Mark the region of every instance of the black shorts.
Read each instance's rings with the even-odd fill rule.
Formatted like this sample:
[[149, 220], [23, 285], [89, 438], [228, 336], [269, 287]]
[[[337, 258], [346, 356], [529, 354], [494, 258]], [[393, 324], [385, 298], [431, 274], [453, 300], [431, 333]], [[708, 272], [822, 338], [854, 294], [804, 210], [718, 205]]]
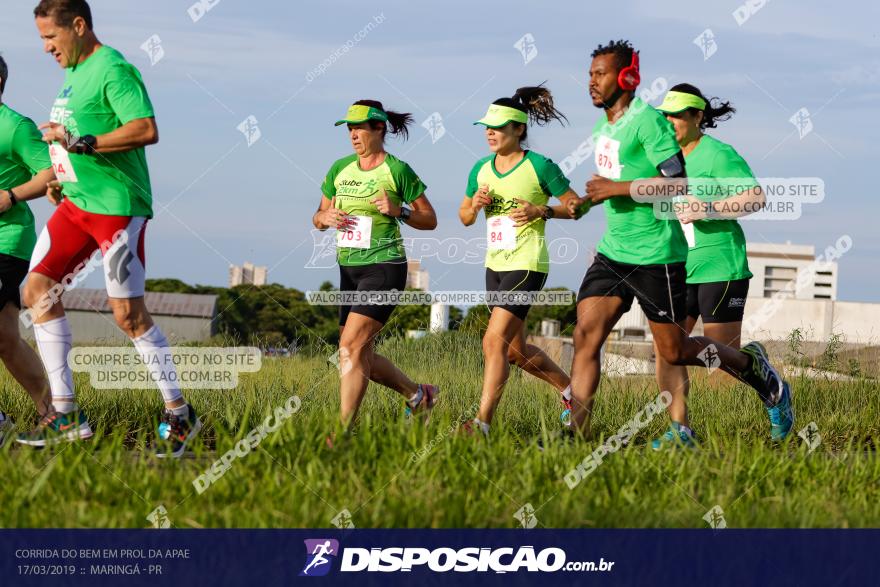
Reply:
[[[404, 291], [407, 277], [407, 263], [405, 259], [400, 261], [378, 263], [364, 266], [340, 266], [340, 291], [389, 291], [393, 290]], [[346, 322], [348, 315], [352, 312], [366, 316], [384, 324], [388, 321], [396, 305], [363, 304], [357, 305], [340, 306], [339, 313], [339, 323], [342, 327]]]
[[[545, 285], [548, 275], [547, 273], [525, 270], [503, 271], [499, 272], [486, 268], [486, 292], [511, 292], [515, 291], [532, 292], [541, 291]], [[530, 309], [530, 304], [524, 305], [502, 305], [498, 306], [510, 312], [520, 319], [524, 321]], [[495, 306], [488, 304], [490, 312]]]
[[639, 303], [648, 319], [653, 322], [664, 323], [673, 323], [683, 321], [686, 315], [686, 270], [684, 262], [667, 264], [635, 265], [616, 262], [598, 253], [582, 281], [576, 302], [589, 297], [620, 297], [624, 302], [624, 313], [630, 309], [634, 298], [638, 299]]
[[749, 279], [739, 279], [741, 280], [694, 284], [687, 284], [687, 313], [689, 317], [697, 318], [701, 317], [704, 324], [713, 323], [726, 323], [739, 322], [743, 320], [746, 299], [749, 287]]
[[22, 282], [27, 275], [29, 268], [29, 261], [12, 256], [0, 253], [0, 310], [4, 309], [8, 302], [12, 302], [17, 308], [21, 309], [20, 288]]

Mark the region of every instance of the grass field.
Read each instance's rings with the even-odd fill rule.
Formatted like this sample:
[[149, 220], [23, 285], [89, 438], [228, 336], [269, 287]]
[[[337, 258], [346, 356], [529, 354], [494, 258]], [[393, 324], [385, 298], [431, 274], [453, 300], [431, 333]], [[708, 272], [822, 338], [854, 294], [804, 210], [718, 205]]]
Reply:
[[[37, 452], [7, 443], [0, 452], [0, 476], [3, 480], [0, 527], [150, 527], [146, 516], [162, 504], [174, 527], [328, 527], [340, 511], [348, 510], [355, 527], [519, 527], [514, 514], [527, 503], [533, 506], [539, 527], [707, 527], [703, 515], [718, 504], [729, 527], [880, 527], [880, 460], [877, 455], [880, 400], [875, 380], [844, 382], [792, 379], [798, 430], [814, 420], [823, 441], [811, 454], [797, 435], [780, 447], [770, 445], [765, 411], [751, 390], [724, 380], [713, 390], [701, 375], [694, 380], [691, 397], [692, 423], [704, 441], [701, 451], [654, 453], [645, 444], [666, 427], [666, 418], [657, 417], [627, 448], [607, 456], [596, 471], [572, 491], [562, 477], [658, 394], [649, 378], [603, 379], [594, 420], [594, 440], [574, 443], [550, 442], [543, 452], [537, 442], [558, 430], [559, 405], [549, 386], [514, 371], [488, 442], [450, 433], [459, 421], [473, 416], [480, 389], [481, 361], [479, 339], [458, 332], [415, 340], [389, 339], [380, 348], [416, 380], [440, 384], [443, 398], [429, 426], [405, 424], [399, 396], [371, 384], [355, 434], [329, 450], [323, 440], [336, 423], [338, 373], [320, 358], [266, 359], [260, 372], [244, 376], [236, 391], [205, 391], [188, 394], [207, 426], [193, 456], [173, 463], [148, 458], [139, 450], [151, 437], [160, 402], [156, 391], [94, 391], [78, 373], [79, 399], [97, 433], [92, 441]], [[292, 394], [302, 399], [301, 409], [249, 454], [234, 461], [227, 473], [200, 495], [192, 481]], [[0, 404], [24, 428], [33, 424], [32, 405], [4, 371]]]

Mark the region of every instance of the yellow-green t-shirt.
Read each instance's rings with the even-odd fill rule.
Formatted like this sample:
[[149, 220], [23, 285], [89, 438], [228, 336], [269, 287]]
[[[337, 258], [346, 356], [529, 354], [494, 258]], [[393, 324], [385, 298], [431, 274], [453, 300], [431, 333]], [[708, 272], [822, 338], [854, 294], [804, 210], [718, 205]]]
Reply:
[[[491, 204], [484, 208], [487, 222], [502, 216], [506, 216], [519, 205], [516, 200], [521, 199], [537, 206], [546, 206], [550, 197], [559, 197], [568, 191], [570, 182], [556, 163], [540, 154], [526, 150], [523, 158], [514, 168], [503, 174], [496, 171], [494, 154], [481, 159], [474, 166], [469, 176], [466, 195], [472, 198], [482, 185], [488, 185]], [[512, 238], [500, 248], [493, 248], [492, 238], [487, 235], [486, 267], [495, 271], [527, 270], [549, 273], [549, 255], [545, 238], [545, 219], [538, 218], [518, 228], [510, 230]]]

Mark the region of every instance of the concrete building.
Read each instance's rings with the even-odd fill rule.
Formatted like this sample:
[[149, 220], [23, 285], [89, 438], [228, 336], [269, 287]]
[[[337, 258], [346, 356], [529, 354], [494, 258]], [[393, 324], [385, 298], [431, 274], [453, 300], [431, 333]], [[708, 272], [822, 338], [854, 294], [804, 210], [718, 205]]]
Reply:
[[[189, 294], [146, 292], [145, 303], [152, 316], [172, 345], [180, 343], [205, 341], [216, 333], [217, 296]], [[77, 288], [66, 292], [63, 297], [63, 304], [71, 327], [74, 344], [124, 344], [129, 340], [117, 327], [107, 301], [107, 292], [103, 290]], [[28, 328], [21, 333], [28, 340], [33, 341], [33, 328]]]
[[[806, 245], [747, 243], [747, 256], [753, 276], [746, 302], [742, 340], [785, 340], [793, 330], [800, 329], [806, 341], [827, 342], [833, 333], [842, 335], [845, 342], [870, 345], [880, 344], [880, 304], [872, 303], [842, 302], [838, 300], [838, 266], [836, 262], [817, 262], [815, 247]], [[647, 321], [638, 303], [634, 301], [632, 309], [623, 316], [614, 329], [613, 336], [619, 339], [639, 340], [652, 338]], [[694, 334], [702, 334], [702, 323], [698, 322]]]
[[789, 242], [784, 244], [758, 243], [747, 243], [747, 257], [753, 277], [750, 282], [749, 297], [770, 298], [777, 294], [794, 299], [816, 299], [837, 300], [838, 267], [836, 261], [817, 263], [815, 247], [807, 245], [793, 245]]
[[268, 278], [268, 268], [264, 266], [254, 266], [251, 262], [246, 262], [241, 266], [231, 265], [229, 271], [229, 287], [234, 287], [238, 285], [248, 284], [260, 286], [267, 284]]
[[420, 261], [414, 260], [408, 260], [408, 271], [406, 285], [407, 288], [411, 288], [428, 291], [429, 287], [429, 271], [421, 269]]

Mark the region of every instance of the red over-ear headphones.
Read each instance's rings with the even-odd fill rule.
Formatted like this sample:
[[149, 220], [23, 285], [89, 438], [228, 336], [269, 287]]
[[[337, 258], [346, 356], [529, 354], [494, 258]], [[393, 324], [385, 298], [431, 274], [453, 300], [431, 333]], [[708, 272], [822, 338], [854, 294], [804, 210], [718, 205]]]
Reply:
[[625, 91], [634, 91], [638, 86], [640, 82], [639, 63], [638, 51], [633, 50], [631, 64], [620, 71], [618, 78], [618, 84], [621, 89]]

